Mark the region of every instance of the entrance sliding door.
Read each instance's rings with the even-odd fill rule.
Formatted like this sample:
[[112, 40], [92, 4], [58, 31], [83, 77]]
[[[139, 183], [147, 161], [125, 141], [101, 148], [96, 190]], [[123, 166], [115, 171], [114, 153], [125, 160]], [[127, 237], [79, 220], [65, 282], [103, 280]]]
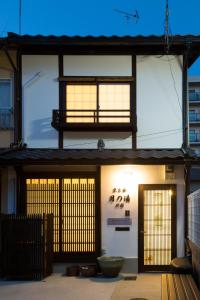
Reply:
[[139, 188], [139, 254], [138, 252], [139, 260], [139, 267], [140, 271], [157, 271], [168, 270], [171, 259], [175, 257], [176, 251], [176, 189], [174, 185], [140, 185]]
[[96, 185], [96, 179], [94, 176], [80, 177], [66, 177], [58, 178], [26, 178], [26, 214], [35, 214], [52, 213], [54, 216], [54, 254], [57, 261], [92, 260], [99, 255], [99, 249], [100, 245], [99, 240], [100, 225], [99, 210], [99, 204]]

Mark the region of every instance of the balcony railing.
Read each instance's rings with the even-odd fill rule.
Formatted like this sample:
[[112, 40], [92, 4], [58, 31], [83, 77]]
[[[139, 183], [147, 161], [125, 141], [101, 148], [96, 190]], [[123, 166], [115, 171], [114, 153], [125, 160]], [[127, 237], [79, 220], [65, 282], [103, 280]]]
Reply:
[[0, 109], [0, 129], [13, 129], [13, 113], [11, 109]]
[[190, 133], [190, 143], [200, 143], [200, 133]]
[[189, 92], [189, 101], [192, 102], [200, 102], [200, 92]]
[[197, 113], [189, 112], [189, 121], [192, 122], [200, 122], [200, 113]]
[[52, 126], [58, 130], [74, 130], [91, 131], [95, 130], [104, 131], [108, 130], [115, 131], [132, 131], [135, 127], [132, 118], [133, 113], [129, 110], [123, 109], [109, 110], [111, 109], [103, 110], [82, 110], [76, 109], [78, 110], [53, 110], [52, 121]]

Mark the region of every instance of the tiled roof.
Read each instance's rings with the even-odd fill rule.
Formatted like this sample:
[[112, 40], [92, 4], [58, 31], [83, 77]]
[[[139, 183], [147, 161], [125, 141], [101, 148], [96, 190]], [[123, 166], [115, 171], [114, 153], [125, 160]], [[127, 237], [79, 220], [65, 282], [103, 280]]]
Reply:
[[53, 163], [69, 163], [74, 164], [85, 162], [89, 164], [92, 163], [121, 163], [129, 161], [133, 163], [138, 162], [146, 161], [158, 162], [162, 160], [173, 161], [183, 161], [185, 155], [183, 151], [179, 149], [175, 150], [116, 150], [110, 150], [106, 149], [102, 151], [96, 150], [77, 150], [55, 149], [25, 149], [19, 150], [11, 149], [4, 154], [0, 154], [0, 164], [21, 163]]
[[[115, 36], [117, 35], [109, 36], [103, 36], [105, 35], [97, 36], [90, 36], [92, 35], [84, 36], [77, 36], [79, 35], [73, 36], [63, 35], [59, 36], [51, 35], [46, 36], [44, 35], [19, 35], [15, 33], [9, 32], [7, 37], [1, 39], [2, 41], [24, 43], [29, 42], [27, 43], [55, 44], [59, 43], [66, 44], [79, 44], [83, 45], [85, 43], [89, 43], [93, 44], [98, 43], [103, 44], [101, 43], [112, 44], [123, 44], [121, 45], [130, 44], [160, 44], [165, 44], [165, 39], [164, 35], [150, 35], [146, 36], [142, 35], [132, 36], [129, 35], [125, 36]], [[200, 42], [200, 35], [193, 35], [175, 35], [171, 37], [170, 42], [173, 44], [184, 44], [187, 42]]]

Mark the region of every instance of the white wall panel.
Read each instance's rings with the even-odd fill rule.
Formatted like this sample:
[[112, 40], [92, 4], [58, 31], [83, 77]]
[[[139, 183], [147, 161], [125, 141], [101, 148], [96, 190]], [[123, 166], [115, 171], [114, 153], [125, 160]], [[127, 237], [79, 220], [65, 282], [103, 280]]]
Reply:
[[[176, 176], [176, 180], [165, 180], [165, 167], [161, 165], [157, 166], [131, 165], [128, 166], [123, 165], [119, 166], [101, 166], [101, 206], [102, 220], [101, 218], [102, 226], [102, 247], [105, 251], [106, 255], [123, 256], [127, 258], [138, 258], [138, 184], [177, 184], [177, 256], [184, 256], [184, 171], [182, 166], [176, 166], [175, 170]], [[125, 187], [130, 196], [130, 203], [125, 203], [125, 207], [121, 209], [114, 207], [113, 203], [109, 202], [109, 198], [112, 193], [113, 188], [123, 188]], [[115, 226], [111, 225], [107, 225], [107, 218], [123, 218], [125, 210], [130, 210], [130, 217], [132, 220], [132, 224], [130, 227], [130, 231], [126, 232], [115, 231]]]
[[31, 148], [58, 148], [58, 132], [51, 126], [52, 116], [52, 109], [58, 109], [59, 105], [59, 86], [57, 78], [58, 78], [58, 56], [54, 55], [22, 55], [22, 79], [23, 101], [23, 138], [25, 143]]
[[65, 132], [64, 135], [64, 143], [63, 141], [64, 148], [71, 149], [97, 149], [97, 143], [99, 138], [102, 138], [105, 144], [105, 149], [131, 149], [132, 147], [132, 137], [131, 133], [119, 132], [78, 132], [80, 133], [72, 132]]
[[132, 57], [129, 55], [72, 55], [65, 55], [64, 58], [64, 75], [67, 76], [132, 76]]
[[168, 56], [137, 56], [137, 129], [138, 127], [137, 136], [137, 148], [180, 148], [182, 144], [182, 57], [172, 56], [173, 55]]

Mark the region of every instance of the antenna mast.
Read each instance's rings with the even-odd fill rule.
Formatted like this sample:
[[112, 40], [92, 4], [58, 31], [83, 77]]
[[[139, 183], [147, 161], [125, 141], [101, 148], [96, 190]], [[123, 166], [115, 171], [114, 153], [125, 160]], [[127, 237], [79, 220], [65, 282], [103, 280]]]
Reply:
[[166, 0], [166, 4], [165, 19], [165, 33], [164, 31], [166, 46], [166, 50], [168, 54], [170, 46], [169, 43], [169, 5], [168, 0]]
[[19, 0], [19, 35], [21, 35], [21, 24], [22, 10], [22, 0]]

